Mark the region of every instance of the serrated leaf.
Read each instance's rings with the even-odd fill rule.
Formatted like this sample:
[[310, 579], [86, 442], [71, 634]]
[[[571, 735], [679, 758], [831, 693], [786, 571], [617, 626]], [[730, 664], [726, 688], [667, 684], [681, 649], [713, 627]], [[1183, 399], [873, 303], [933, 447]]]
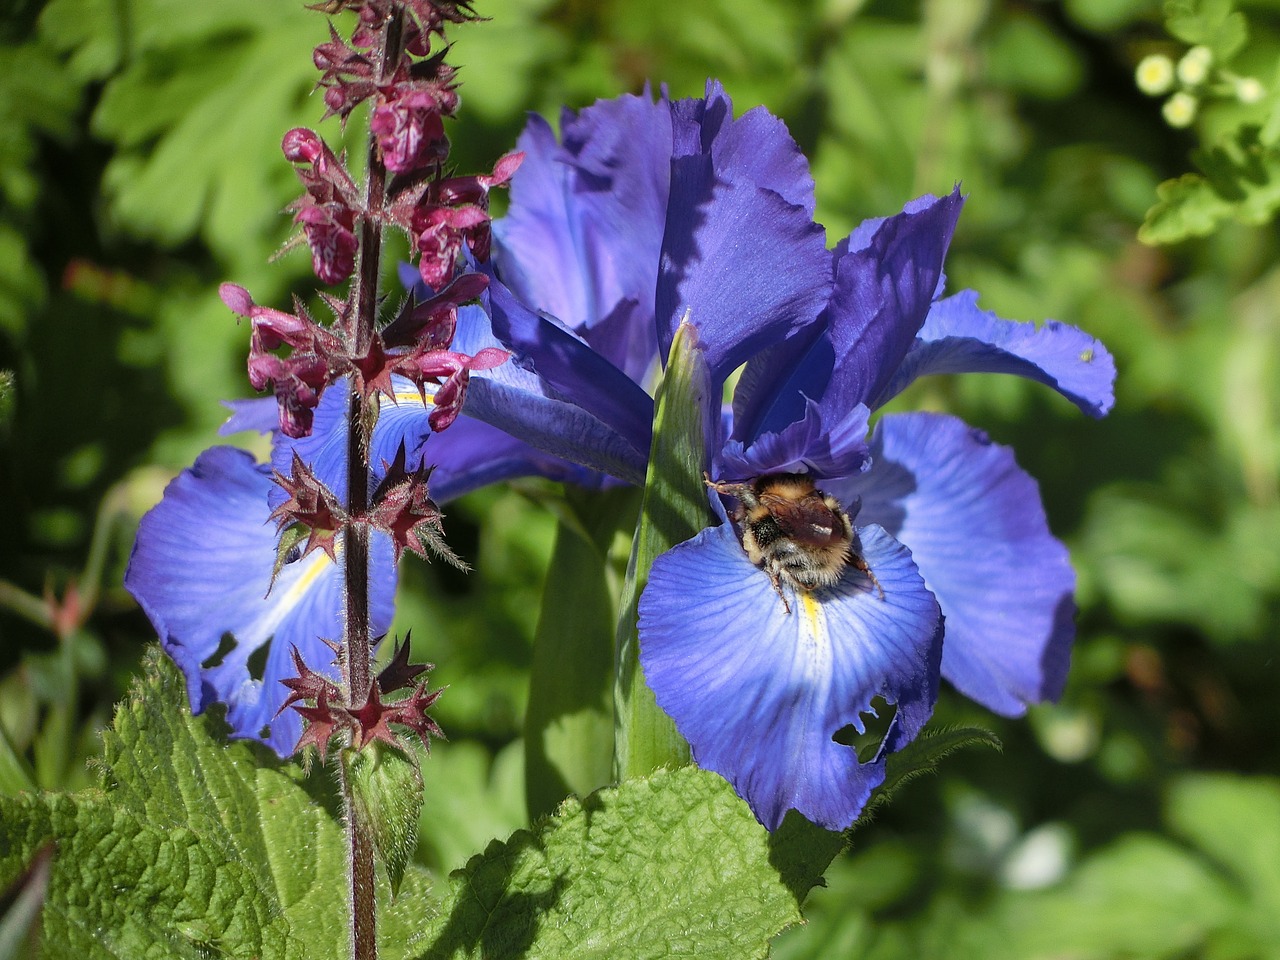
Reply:
[[1165, 244], [1212, 233], [1223, 221], [1233, 218], [1247, 224], [1257, 225], [1271, 221], [1280, 205], [1280, 149], [1261, 143], [1257, 126], [1245, 126], [1236, 131], [1233, 138], [1213, 147], [1193, 154], [1193, 160], [1204, 173], [1190, 173], [1163, 183], [1157, 189], [1158, 203], [1148, 211], [1145, 222], [1139, 231], [1139, 239], [1148, 244]]
[[[100, 788], [76, 794], [23, 795], [0, 801], [0, 886], [13, 882], [41, 847], [53, 840], [57, 850], [43, 917], [43, 943], [48, 955], [80, 958], [193, 957], [215, 952], [232, 958], [340, 958], [346, 951], [345, 845], [336, 815], [298, 782], [298, 768], [281, 762], [256, 744], [226, 743], [209, 731], [216, 721], [189, 715], [183, 678], [168, 660], [153, 650], [145, 662], [145, 674], [119, 709], [104, 742]], [[405, 910], [421, 915], [430, 910], [420, 875], [414, 874], [391, 911], [391, 928], [403, 931]], [[403, 956], [402, 945], [389, 944], [383, 956]]]
[[387, 871], [393, 895], [397, 894], [417, 842], [418, 823], [423, 804], [424, 788], [422, 774], [415, 758], [409, 758], [396, 749], [362, 749], [351, 759], [352, 785], [357, 822], [368, 828], [377, 854]]
[[819, 878], [809, 860], [775, 868], [776, 843], [722, 778], [687, 766], [597, 792], [584, 801], [569, 800], [555, 817], [493, 845], [453, 875], [454, 895], [432, 927], [432, 945], [418, 960], [471, 957], [573, 960], [691, 956], [709, 960], [766, 957], [772, 936], [801, 920], [798, 901]]
[[941, 760], [959, 750], [975, 746], [980, 746], [1002, 750], [1002, 743], [993, 733], [979, 728], [956, 727], [952, 728], [926, 729], [904, 748], [887, 756], [885, 780], [872, 796], [852, 829], [865, 825], [872, 819], [879, 808], [888, 804], [902, 787], [920, 777], [933, 772]]

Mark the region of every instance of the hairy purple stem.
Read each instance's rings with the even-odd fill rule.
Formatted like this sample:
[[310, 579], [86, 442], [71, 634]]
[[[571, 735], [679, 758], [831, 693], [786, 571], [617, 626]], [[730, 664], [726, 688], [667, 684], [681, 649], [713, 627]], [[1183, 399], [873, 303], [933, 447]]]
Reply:
[[[362, 522], [347, 524], [344, 534], [346, 608], [344, 644], [350, 704], [364, 704], [371, 687], [371, 637], [369, 607], [369, 567], [370, 527]], [[382, 233], [382, 216], [385, 204], [386, 172], [374, 135], [370, 132], [366, 184], [365, 215], [362, 219], [351, 335], [356, 356], [368, 351], [375, 330]], [[376, 960], [375, 858], [369, 825], [360, 823], [346, 761], [341, 764], [345, 822], [349, 840], [352, 907], [352, 954], [355, 960]], [[352, 516], [365, 516], [370, 504], [368, 449], [371, 422], [359, 391], [353, 390], [349, 400], [347, 451], [347, 483], [348, 513]], [[385, 32], [385, 41], [378, 65], [379, 82], [384, 81], [394, 72], [403, 50], [403, 12], [395, 5]]]

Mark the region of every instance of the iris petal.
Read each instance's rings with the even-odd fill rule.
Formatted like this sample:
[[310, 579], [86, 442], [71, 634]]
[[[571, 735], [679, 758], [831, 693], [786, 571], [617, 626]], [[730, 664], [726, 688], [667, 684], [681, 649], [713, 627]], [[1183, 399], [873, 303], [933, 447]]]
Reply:
[[[227, 718], [236, 737], [262, 739], [283, 756], [291, 752], [301, 731], [300, 719], [291, 711], [275, 717], [288, 692], [280, 681], [293, 675], [290, 648], [296, 646], [309, 667], [336, 677], [332, 652], [320, 638], [340, 639], [343, 631], [343, 571], [319, 551], [284, 567], [273, 586], [269, 586], [276, 553], [276, 532], [268, 517], [269, 471], [239, 449], [219, 446], [206, 451], [169, 485], [161, 502], [142, 519], [124, 582], [152, 621], [166, 650], [184, 672], [194, 712], [200, 713], [216, 701], [228, 704]], [[371, 557], [370, 590], [371, 624], [376, 636], [389, 629], [396, 578], [389, 540], [378, 534]], [[251, 656], [270, 642], [260, 677], [252, 676]]]
[[678, 100], [670, 104], [672, 117], [671, 134], [675, 157], [709, 153], [714, 156], [717, 170], [724, 178], [749, 182], [778, 194], [788, 203], [803, 208], [812, 219], [816, 206], [814, 181], [810, 173], [808, 161], [782, 121], [762, 107], [755, 107], [734, 120], [732, 101], [718, 80], [707, 80], [703, 97]]
[[537, 117], [531, 118], [517, 146], [527, 154], [512, 183], [512, 200], [507, 216], [494, 224], [499, 273], [521, 300], [581, 332], [607, 316], [622, 299], [638, 302], [646, 324], [650, 324], [670, 169], [671, 125], [668, 105], [645, 94], [601, 101], [575, 115], [565, 110], [561, 123], [563, 146], [558, 145], [548, 123]]
[[1074, 634], [1074, 575], [1065, 546], [1050, 533], [1035, 481], [1016, 465], [1011, 451], [955, 418], [939, 414], [915, 413], [885, 416], [872, 437], [872, 469], [853, 480], [823, 485], [842, 501], [861, 496], [860, 522], [878, 523], [907, 545], [947, 619], [941, 674], [963, 693], [999, 714], [1020, 716], [1029, 704], [1058, 698], [1064, 686]]
[[[653, 413], [652, 399], [635, 381], [573, 333], [553, 320], [535, 313], [515, 298], [496, 278], [487, 291], [493, 334], [499, 343], [516, 352], [510, 364], [537, 375], [546, 385], [545, 394], [554, 393], [592, 413], [595, 418], [607, 424], [633, 445], [647, 451]], [[497, 368], [496, 379], [503, 379], [502, 368]], [[506, 430], [505, 423], [494, 424]]]
[[776, 432], [804, 415], [807, 397], [817, 397], [824, 406], [842, 412], [862, 402], [874, 409], [925, 320], [942, 274], [942, 263], [963, 202], [958, 190], [944, 197], [923, 196], [908, 203], [900, 214], [864, 223], [834, 252], [835, 281], [830, 300], [819, 322], [772, 346], [749, 361], [734, 396], [735, 439], [747, 442], [763, 432]]
[[1102, 418], [1113, 406], [1116, 369], [1113, 359], [1101, 342], [1073, 326], [1050, 320], [1041, 325], [1003, 320], [993, 312], [978, 309], [976, 292], [967, 290], [935, 302], [915, 343], [876, 406], [887, 401], [920, 376], [941, 373], [992, 372], [1020, 375], [1052, 387], [1087, 414]]
[[816, 318], [826, 302], [832, 280], [823, 229], [812, 221], [804, 208], [790, 204], [774, 192], [743, 181], [724, 181], [708, 155], [697, 155], [673, 160], [672, 198], [668, 210], [656, 304], [662, 352], [665, 356], [678, 325], [686, 318], [697, 327], [712, 375], [717, 382], [763, 347]]
[[747, 446], [738, 441], [728, 441], [716, 462], [716, 476], [725, 479], [742, 479], [780, 472], [810, 473], [820, 477], [853, 475], [863, 470], [869, 457], [866, 440], [869, 412], [861, 403], [840, 415], [808, 400], [803, 418], [792, 423], [778, 433], [765, 433]]
[[[836, 831], [849, 826], [884, 775], [884, 756], [909, 742], [927, 720], [936, 696], [941, 633], [938, 604], [926, 589], [906, 549], [877, 527], [862, 530], [864, 554], [885, 591], [883, 601], [862, 575], [850, 570], [837, 586], [805, 597], [792, 595], [789, 614], [765, 573], [748, 560], [731, 526], [709, 528], [655, 560], [639, 609], [640, 659], [648, 684], [691, 746], [698, 765], [724, 775], [767, 828], [776, 830], [788, 809], [796, 809], [817, 824]], [[832, 739], [849, 724], [861, 732], [876, 696], [897, 706], [877, 755], [860, 764], [854, 749]]]
[[957, 189], [943, 198], [918, 198], [901, 214], [885, 219], [865, 247], [837, 260], [835, 287], [830, 307], [829, 332], [836, 358], [836, 367], [822, 402], [846, 406], [861, 402], [871, 406], [895, 373], [927, 317], [942, 271], [943, 260], [964, 201]]
[[223, 401], [223, 405], [232, 411], [232, 415], [219, 427], [219, 434], [225, 436], [244, 431], [251, 431], [261, 433], [271, 433], [279, 430], [279, 407], [274, 397], [257, 397], [255, 398]]

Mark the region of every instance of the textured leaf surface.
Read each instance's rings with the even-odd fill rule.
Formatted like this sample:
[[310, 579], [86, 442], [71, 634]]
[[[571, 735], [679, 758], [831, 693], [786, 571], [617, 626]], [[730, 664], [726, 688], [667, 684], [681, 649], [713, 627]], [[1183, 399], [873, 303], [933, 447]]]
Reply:
[[358, 822], [371, 828], [377, 857], [386, 866], [393, 893], [398, 891], [417, 843], [418, 824], [423, 805], [423, 779], [416, 757], [407, 757], [395, 749], [385, 748], [376, 751], [369, 749], [360, 752], [352, 762], [354, 797], [358, 810]]
[[1193, 154], [1193, 160], [1203, 173], [1189, 173], [1161, 184], [1157, 190], [1159, 202], [1148, 211], [1138, 238], [1149, 244], [1174, 243], [1191, 237], [1208, 235], [1230, 218], [1253, 226], [1268, 222], [1280, 206], [1280, 152], [1273, 143], [1263, 142], [1257, 126], [1245, 126], [1236, 131], [1233, 138]]
[[[328, 809], [297, 781], [297, 768], [274, 761], [265, 751], [244, 743], [226, 744], [210, 734], [211, 719], [190, 717], [182, 679], [168, 660], [153, 652], [146, 665], [146, 674], [117, 712], [113, 728], [106, 735], [100, 788], [73, 795], [22, 795], [0, 801], [0, 888], [14, 881], [42, 846], [52, 840], [57, 850], [43, 916], [43, 942], [48, 955], [84, 958], [205, 956], [209, 950], [231, 957], [341, 957], [347, 950], [344, 847], [338, 822]], [[405, 911], [421, 917], [426, 911], [422, 878], [415, 874], [389, 915], [385, 934], [406, 933]]]
[[687, 767], [598, 792], [582, 802], [569, 800], [555, 817], [490, 847], [454, 874], [455, 895], [436, 924], [433, 948], [418, 955], [422, 960], [464, 957], [582, 960], [586, 958], [649, 957], [749, 958], [766, 956], [771, 937], [800, 920], [798, 903], [827, 864], [804, 859], [782, 861], [771, 838], [721, 777]]

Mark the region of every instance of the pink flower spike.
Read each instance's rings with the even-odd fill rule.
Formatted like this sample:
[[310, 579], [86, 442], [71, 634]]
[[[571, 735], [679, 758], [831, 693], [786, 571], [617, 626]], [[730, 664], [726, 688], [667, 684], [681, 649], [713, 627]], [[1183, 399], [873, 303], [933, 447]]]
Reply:
[[227, 282], [219, 285], [219, 295], [225, 305], [234, 313], [240, 316], [248, 318], [252, 316], [251, 312], [254, 308], [254, 302], [248, 291], [243, 287], [233, 283]]
[[500, 158], [495, 165], [492, 176], [484, 179], [488, 180], [487, 186], [491, 187], [504, 184], [510, 180], [524, 160], [525, 156], [524, 151], [513, 151]]
[[482, 371], [492, 369], [506, 362], [511, 356], [510, 352], [500, 348], [489, 347], [483, 349], [472, 358], [467, 364], [467, 368], [474, 371]]
[[323, 153], [323, 144], [317, 134], [306, 128], [294, 128], [286, 133], [282, 140], [282, 150], [286, 158], [292, 163], [307, 163], [314, 164]]

